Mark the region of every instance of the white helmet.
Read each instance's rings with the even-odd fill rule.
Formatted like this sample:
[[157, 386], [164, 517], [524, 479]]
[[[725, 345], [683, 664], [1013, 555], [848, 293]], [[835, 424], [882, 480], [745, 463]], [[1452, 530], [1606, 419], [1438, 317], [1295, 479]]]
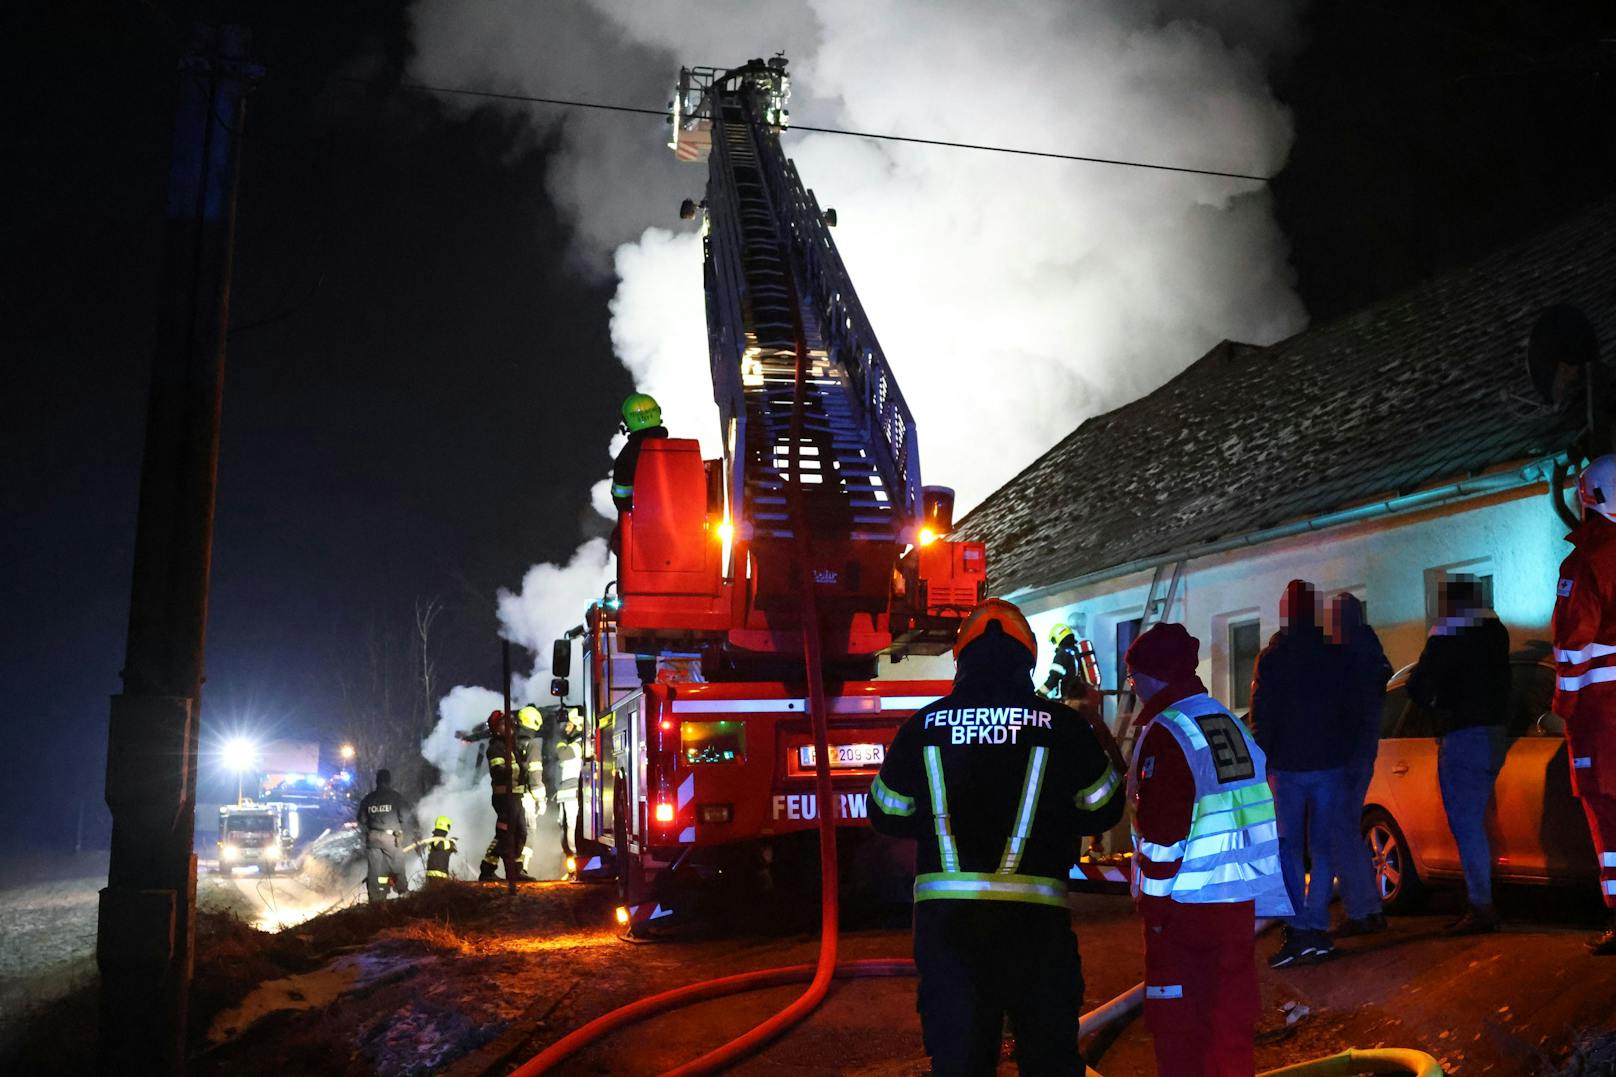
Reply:
[[1612, 522], [1616, 522], [1616, 454], [1605, 454], [1591, 461], [1578, 477], [1577, 489], [1579, 502], [1586, 509], [1591, 509]]

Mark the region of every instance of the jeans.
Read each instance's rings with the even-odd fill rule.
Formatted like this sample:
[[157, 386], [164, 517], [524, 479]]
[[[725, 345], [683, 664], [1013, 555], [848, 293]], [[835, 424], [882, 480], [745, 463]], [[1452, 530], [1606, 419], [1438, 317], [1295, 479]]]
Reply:
[[1438, 739], [1438, 771], [1439, 785], [1450, 830], [1456, 842], [1465, 879], [1468, 899], [1473, 909], [1492, 905], [1492, 860], [1485, 819], [1495, 780], [1501, 769], [1506, 748], [1504, 729], [1498, 726], [1475, 726], [1456, 730]]
[[1362, 919], [1382, 912], [1382, 903], [1371, 854], [1361, 835], [1362, 808], [1373, 774], [1375, 757], [1371, 755], [1364, 759], [1354, 759], [1343, 771], [1343, 795], [1339, 816], [1341, 827], [1337, 839], [1335, 863], [1345, 915], [1351, 919]]
[[[1344, 767], [1313, 771], [1270, 771], [1279, 833], [1279, 857], [1287, 894], [1296, 913], [1287, 921], [1294, 930], [1325, 931], [1330, 925], [1329, 904], [1333, 891], [1335, 852], [1345, 786]], [[1304, 875], [1304, 852], [1311, 857], [1311, 872]]]

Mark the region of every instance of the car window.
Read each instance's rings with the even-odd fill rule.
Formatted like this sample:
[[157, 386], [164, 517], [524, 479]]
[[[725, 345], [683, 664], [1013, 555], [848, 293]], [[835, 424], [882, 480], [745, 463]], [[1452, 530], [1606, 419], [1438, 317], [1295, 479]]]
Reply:
[[1554, 674], [1552, 670], [1535, 662], [1512, 663], [1511, 694], [1507, 728], [1507, 735], [1512, 738], [1534, 733], [1537, 719], [1550, 708], [1554, 686]]
[[1380, 733], [1382, 738], [1390, 738], [1396, 735], [1397, 727], [1408, 701], [1406, 686], [1398, 685], [1388, 689], [1384, 696]]
[[[1437, 724], [1434, 712], [1409, 698], [1405, 687], [1401, 686], [1387, 693], [1386, 709], [1383, 713], [1383, 730], [1389, 720], [1392, 738], [1427, 738], [1437, 736]], [[1393, 712], [1394, 700], [1398, 704]]]

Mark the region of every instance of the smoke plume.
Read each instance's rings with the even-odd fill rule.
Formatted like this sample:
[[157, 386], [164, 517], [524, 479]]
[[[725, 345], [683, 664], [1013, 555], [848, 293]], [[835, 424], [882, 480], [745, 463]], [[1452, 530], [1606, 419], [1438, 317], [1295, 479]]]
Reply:
[[[838, 209], [837, 244], [916, 418], [926, 481], [955, 486], [963, 512], [1083, 421], [1154, 389], [1223, 338], [1269, 344], [1305, 325], [1269, 194], [1263, 183], [788, 131], [784, 144], [822, 204]], [[730, 66], [783, 50], [791, 60], [794, 123], [1268, 175], [1282, 167], [1293, 137], [1288, 113], [1268, 91], [1264, 65], [1295, 47], [1294, 5], [1264, 1], [1014, 0], [994, 5], [958, 0], [707, 2], [420, 0], [412, 9], [416, 78], [427, 83], [660, 108], [681, 64]], [[657, 118], [531, 107], [533, 136], [552, 141], [547, 195], [571, 217], [579, 271], [617, 274], [610, 324], [615, 351], [638, 385], [657, 396], [675, 434], [701, 437], [714, 454], [719, 430], [707, 380], [699, 239], [693, 226], [675, 226], [678, 200], [701, 195], [706, 170], [674, 161]], [[543, 676], [549, 640], [572, 623], [608, 576], [604, 552], [586, 545], [567, 566], [537, 566], [499, 608], [508, 636], [534, 650]]]

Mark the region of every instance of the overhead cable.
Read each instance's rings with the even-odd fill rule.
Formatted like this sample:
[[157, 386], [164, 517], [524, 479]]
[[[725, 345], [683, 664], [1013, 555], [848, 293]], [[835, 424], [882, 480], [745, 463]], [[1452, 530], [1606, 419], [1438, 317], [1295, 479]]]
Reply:
[[[1221, 170], [1011, 147], [835, 128], [792, 124], [786, 130], [829, 134], [868, 139], [1105, 165], [1268, 183], [1271, 177]], [[513, 93], [427, 85], [418, 83], [392, 83], [341, 75], [337, 81], [426, 93], [632, 114], [668, 117], [669, 110], [569, 99], [543, 97]]]

